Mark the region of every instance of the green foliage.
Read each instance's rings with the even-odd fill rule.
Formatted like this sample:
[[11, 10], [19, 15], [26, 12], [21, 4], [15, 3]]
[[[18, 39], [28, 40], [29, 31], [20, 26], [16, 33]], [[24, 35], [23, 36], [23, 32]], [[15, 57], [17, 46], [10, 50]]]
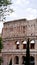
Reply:
[[[0, 37], [0, 53], [1, 55], [1, 51], [3, 47], [2, 41], [2, 37]], [[2, 61], [3, 63], [3, 59], [0, 55], [0, 65], [1, 65]]]
[[0, 6], [4, 5], [5, 6], [12, 4], [11, 3], [11, 1], [9, 0], [0, 0]]
[[2, 49], [3, 48], [2, 39], [0, 36], [0, 53]]
[[9, 14], [13, 12], [13, 9], [10, 7], [11, 3], [12, 5], [11, 0], [0, 0], [0, 21], [3, 20], [1, 21], [5, 20], [7, 15], [11, 15]]
[[3, 62], [3, 58], [1, 56], [0, 59], [0, 63]]
[[30, 65], [30, 52], [29, 45], [30, 41], [29, 43], [29, 37], [27, 43], [26, 54], [26, 65]]
[[2, 61], [3, 63], [3, 58], [1, 56], [0, 59], [0, 65], [1, 65]]

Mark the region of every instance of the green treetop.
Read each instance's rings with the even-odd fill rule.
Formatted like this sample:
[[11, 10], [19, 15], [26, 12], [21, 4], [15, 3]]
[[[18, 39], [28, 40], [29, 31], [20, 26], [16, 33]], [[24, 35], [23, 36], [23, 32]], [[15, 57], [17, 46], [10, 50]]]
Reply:
[[13, 11], [14, 10], [10, 8], [11, 3], [12, 5], [11, 0], [0, 0], [0, 21], [5, 19], [7, 17], [5, 16], [9, 14], [7, 13], [12, 13]]
[[2, 49], [3, 48], [2, 39], [0, 36], [0, 53]]

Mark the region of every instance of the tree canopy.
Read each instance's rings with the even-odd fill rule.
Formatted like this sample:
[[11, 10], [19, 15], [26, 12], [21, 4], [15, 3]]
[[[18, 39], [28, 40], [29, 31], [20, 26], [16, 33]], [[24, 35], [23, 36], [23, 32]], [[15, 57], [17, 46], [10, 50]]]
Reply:
[[0, 65], [2, 64], [3, 60], [2, 56], [1, 58], [0, 56]]
[[0, 36], [0, 53], [2, 49], [3, 48], [2, 39]]
[[5, 6], [10, 5], [11, 4], [11, 0], [0, 0], [0, 6], [4, 5]]
[[13, 11], [14, 10], [10, 8], [11, 3], [12, 5], [11, 0], [0, 0], [0, 20], [4, 20], [7, 14], [8, 16], [8, 13], [12, 13]]
[[[3, 47], [2, 41], [2, 37], [0, 37], [0, 55]], [[1, 55], [0, 58], [0, 65], [1, 65], [1, 64], [3, 61], [3, 59]]]

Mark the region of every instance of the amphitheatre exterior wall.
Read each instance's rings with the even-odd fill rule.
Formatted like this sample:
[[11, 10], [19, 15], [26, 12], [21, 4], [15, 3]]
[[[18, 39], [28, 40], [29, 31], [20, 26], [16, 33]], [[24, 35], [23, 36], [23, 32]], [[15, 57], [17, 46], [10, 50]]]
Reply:
[[[33, 49], [30, 48], [30, 56], [33, 56], [35, 60], [34, 59], [35, 65], [37, 65], [37, 19], [32, 20], [20, 19], [18, 20], [17, 20], [6, 22], [4, 24], [4, 28], [3, 26], [2, 33], [3, 43], [4, 47], [2, 51], [2, 54], [4, 61], [2, 64], [3, 65], [8, 65], [10, 61], [11, 57], [12, 59], [12, 65], [16, 65], [15, 63], [15, 56], [18, 56], [19, 58], [19, 64], [17, 64], [17, 65], [21, 65], [22, 63], [22, 56], [26, 56], [26, 49], [23, 49], [23, 41], [27, 41], [27, 40], [29, 37], [30, 41], [34, 40], [34, 43], [35, 45]], [[19, 40], [19, 49], [16, 48], [17, 44], [15, 43], [18, 42]], [[31, 44], [30, 43], [30, 45], [31, 45]]]

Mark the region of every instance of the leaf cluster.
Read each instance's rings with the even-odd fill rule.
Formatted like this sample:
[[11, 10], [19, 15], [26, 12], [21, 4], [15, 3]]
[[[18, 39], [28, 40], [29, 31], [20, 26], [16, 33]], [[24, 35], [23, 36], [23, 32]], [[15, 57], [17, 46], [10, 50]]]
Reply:
[[10, 5], [11, 4], [11, 0], [0, 0], [0, 6], [4, 5], [5, 6]]
[[1, 56], [0, 58], [0, 62], [3, 62], [3, 58]]
[[2, 49], [3, 48], [2, 39], [0, 36], [0, 53]]
[[1, 56], [0, 59], [0, 65], [1, 65], [2, 61], [3, 63], [3, 58]]
[[11, 15], [9, 14], [13, 12], [13, 7], [12, 9], [10, 5], [13, 3], [11, 1], [13, 0], [0, 0], [0, 21], [2, 21], [6, 20], [6, 16], [9, 15]]

